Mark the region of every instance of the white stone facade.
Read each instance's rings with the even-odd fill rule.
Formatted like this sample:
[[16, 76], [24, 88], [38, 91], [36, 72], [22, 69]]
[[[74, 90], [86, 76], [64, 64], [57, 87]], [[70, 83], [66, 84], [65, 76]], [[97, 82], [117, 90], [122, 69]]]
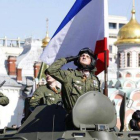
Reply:
[[[132, 79], [134, 81], [138, 81], [140, 77], [140, 55], [139, 57], [140, 51], [140, 45], [133, 45], [127, 44], [129, 45], [122, 45], [118, 46], [118, 54], [120, 54], [120, 57], [118, 57], [118, 63], [119, 67], [118, 70], [120, 79], [121, 77], [125, 79], [127, 78], [128, 79]], [[128, 59], [128, 54], [130, 54], [129, 58]]]
[[35, 62], [39, 62], [40, 56], [43, 50], [42, 46], [41, 48], [42, 44], [41, 40], [37, 40], [30, 38], [29, 38], [25, 40], [25, 44], [23, 46], [24, 49], [20, 56], [17, 59], [17, 68], [23, 69], [22, 70], [22, 76], [29, 76], [34, 77], [34, 68], [33, 66]]
[[7, 75], [7, 71], [5, 65], [6, 58], [5, 54], [1, 48], [0, 49], [0, 59], [1, 57], [0, 66], [0, 75]]
[[110, 61], [114, 63], [115, 62], [117, 58], [117, 54], [118, 50], [117, 46], [114, 45], [114, 42], [117, 41], [117, 37], [119, 30], [121, 26], [126, 24], [127, 22], [128, 24], [128, 21], [126, 17], [116, 16], [110, 16], [108, 17], [109, 27], [109, 32], [108, 47], [110, 48], [108, 48], [110, 52], [109, 56], [110, 60]]
[[4, 87], [0, 89], [0, 93], [1, 92], [5, 95], [10, 99], [10, 101], [8, 105], [4, 107], [2, 106], [0, 106], [0, 129], [1, 129], [7, 126], [11, 127], [13, 124], [17, 124], [15, 125], [20, 126], [21, 124], [21, 120], [23, 117], [24, 101], [24, 97], [22, 97], [22, 94], [21, 87], [13, 87], [15, 86], [11, 87], [3, 86]]
[[[110, 54], [109, 52], [110, 63], [109, 61], [108, 76], [108, 94], [110, 99], [115, 101], [117, 113], [117, 125], [120, 129], [120, 125], [119, 112], [122, 99], [125, 93], [127, 98], [126, 105], [125, 125], [125, 130], [126, 130], [130, 129], [128, 125], [134, 111], [139, 110], [140, 110], [140, 79], [139, 81], [140, 75], [140, 45], [134, 44], [129, 44], [114, 46], [114, 44], [117, 40], [117, 35], [120, 28], [119, 27], [120, 24], [127, 24], [128, 20], [124, 17], [113, 16], [109, 16], [109, 25], [109, 36], [108, 43]], [[101, 73], [99, 76], [100, 80], [102, 81], [101, 88], [104, 88], [104, 79], [103, 72], [101, 77]], [[112, 29], [110, 29], [111, 26]]]
[[[39, 61], [40, 54], [42, 53], [43, 49], [41, 48], [42, 44], [41, 40], [29, 38], [27, 40], [26, 38], [24, 45], [22, 43], [22, 47], [20, 46], [19, 45], [20, 42], [17, 43], [17, 47], [12, 45], [10, 46], [4, 41], [5, 42], [1, 44], [1, 41], [3, 41], [3, 39], [0, 39], [0, 57], [1, 55], [0, 67], [1, 71], [0, 72], [0, 83], [2, 83], [5, 79], [6, 83], [0, 88], [0, 92], [1, 92], [9, 98], [10, 102], [7, 106], [0, 106], [0, 129], [1, 129], [7, 126], [10, 127], [14, 124], [18, 126], [20, 126], [21, 122], [22, 117], [23, 119], [24, 100], [26, 96], [23, 92], [24, 89], [26, 84], [32, 85], [31, 84], [33, 83], [34, 73], [34, 63]], [[17, 78], [16, 80], [17, 75], [13, 76], [8, 75], [7, 62], [6, 64], [8, 56], [16, 56], [17, 58], [17, 68], [21, 68], [22, 70], [22, 82], [18, 83]], [[16, 41], [17, 42], [17, 39], [15, 39]], [[7, 37], [6, 40], [8, 40]]]
[[17, 39], [10, 39], [5, 36], [4, 38], [0, 38], [0, 47], [4, 53], [7, 59], [9, 55], [10, 56], [16, 56], [16, 57], [20, 55], [23, 50], [22, 46], [24, 42], [24, 40], [22, 40], [18, 37]]
[[[117, 41], [117, 35], [120, 28], [119, 25], [126, 24], [128, 21], [126, 17], [116, 16], [109, 16], [108, 18], [109, 34], [108, 42], [109, 56], [109, 60], [108, 75], [108, 80], [116, 80], [118, 76], [117, 74], [118, 72], [118, 67], [117, 69], [118, 65], [117, 58], [118, 50], [117, 46], [114, 45], [114, 42]], [[100, 80], [102, 84], [104, 82], [104, 72], [103, 72], [97, 76]], [[100, 86], [103, 87], [102, 85]]]

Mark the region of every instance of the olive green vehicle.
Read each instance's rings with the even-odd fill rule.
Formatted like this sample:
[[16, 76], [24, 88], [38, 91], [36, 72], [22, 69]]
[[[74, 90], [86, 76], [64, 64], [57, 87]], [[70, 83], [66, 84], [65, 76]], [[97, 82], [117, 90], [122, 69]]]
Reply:
[[[140, 138], [140, 133], [139, 131], [135, 131], [121, 132], [116, 128], [117, 116], [115, 108], [115, 104], [109, 100], [109, 98], [102, 94], [97, 91], [90, 91], [79, 97], [72, 111], [73, 111], [73, 122], [75, 126], [75, 130], [65, 130], [65, 117], [66, 113], [64, 109], [60, 105], [56, 105], [46, 106], [44, 105], [36, 107], [36, 108], [17, 131], [17, 132], [13, 133], [6, 131], [5, 130], [5, 134], [1, 134], [0, 136], [0, 140], [20, 139], [25, 140], [139, 140]], [[123, 130], [124, 122], [123, 124], [124, 119], [125, 105], [125, 95], [124, 98], [122, 102], [120, 110], [121, 125], [121, 131]]]

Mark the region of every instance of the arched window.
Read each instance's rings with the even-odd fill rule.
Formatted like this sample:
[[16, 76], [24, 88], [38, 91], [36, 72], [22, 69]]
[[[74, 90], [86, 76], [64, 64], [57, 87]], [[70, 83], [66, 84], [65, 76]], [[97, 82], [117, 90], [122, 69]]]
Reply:
[[112, 45], [109, 45], [109, 52], [112, 53]]
[[121, 54], [119, 52], [118, 57], [118, 66], [120, 69], [121, 65]]
[[128, 78], [133, 76], [128, 72], [127, 72], [125, 77]]
[[140, 67], [140, 54], [138, 54], [138, 67]]
[[119, 72], [119, 78], [122, 78], [122, 76]]
[[131, 81], [125, 81], [124, 85], [123, 86], [124, 88], [127, 87], [125, 88], [130, 87], [135, 88], [136, 85], [135, 82]]
[[127, 67], [130, 67], [130, 53], [127, 53]]

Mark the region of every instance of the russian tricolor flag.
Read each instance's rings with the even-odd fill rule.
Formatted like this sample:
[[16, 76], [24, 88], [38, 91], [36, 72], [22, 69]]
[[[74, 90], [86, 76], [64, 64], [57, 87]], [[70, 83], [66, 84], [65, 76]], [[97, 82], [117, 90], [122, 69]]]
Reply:
[[49, 65], [53, 63], [56, 60], [63, 57], [74, 56], [76, 56], [80, 50], [81, 49], [86, 47], [90, 48], [95, 52], [93, 53], [98, 54], [97, 69], [96, 75], [97, 74], [98, 74], [104, 70], [104, 51], [107, 50], [107, 46], [108, 28], [108, 13], [107, 0], [76, 0], [75, 4], [73, 6], [64, 19], [56, 31], [48, 45], [43, 52], [41, 56], [41, 60]]

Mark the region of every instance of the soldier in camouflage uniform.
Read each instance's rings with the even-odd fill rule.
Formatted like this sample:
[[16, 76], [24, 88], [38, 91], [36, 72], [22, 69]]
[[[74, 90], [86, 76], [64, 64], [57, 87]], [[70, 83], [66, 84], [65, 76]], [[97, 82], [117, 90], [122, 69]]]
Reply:
[[[96, 59], [92, 51], [88, 48], [81, 49], [77, 57], [72, 57], [62, 58], [56, 61], [46, 70], [48, 73], [62, 84], [62, 100], [64, 104], [64, 106], [68, 113], [70, 113], [78, 98], [79, 97], [83, 94], [89, 91], [100, 91], [100, 83], [97, 77], [94, 75], [95, 71], [95, 67]], [[74, 61], [74, 63], [78, 68], [75, 70], [71, 69], [65, 70], [61, 70], [61, 67], [67, 63], [73, 61]]]
[[37, 88], [32, 97], [30, 100], [30, 104], [29, 102], [31, 108], [33, 108], [37, 106], [38, 105], [44, 104], [49, 105], [55, 104], [60, 101], [61, 101], [61, 93], [60, 95], [61, 91], [60, 86], [59, 86], [57, 81], [49, 75], [46, 72], [45, 75], [46, 73], [46, 78], [47, 84], [39, 87], [40, 88]]
[[0, 92], [0, 105], [5, 106], [9, 104], [9, 100], [8, 97], [7, 97]]

